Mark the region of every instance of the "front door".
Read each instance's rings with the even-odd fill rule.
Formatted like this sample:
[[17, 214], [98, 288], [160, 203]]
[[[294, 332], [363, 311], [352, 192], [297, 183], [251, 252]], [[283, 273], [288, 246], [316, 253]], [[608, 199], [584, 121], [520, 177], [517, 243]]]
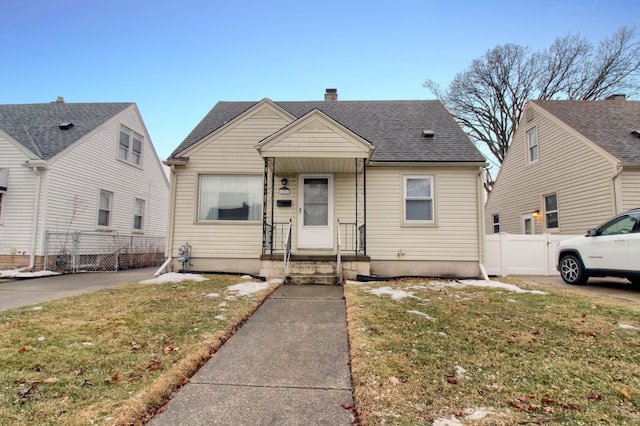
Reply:
[[333, 190], [333, 175], [300, 175], [298, 197], [299, 201], [298, 224], [298, 248], [305, 249], [331, 249], [334, 247]]

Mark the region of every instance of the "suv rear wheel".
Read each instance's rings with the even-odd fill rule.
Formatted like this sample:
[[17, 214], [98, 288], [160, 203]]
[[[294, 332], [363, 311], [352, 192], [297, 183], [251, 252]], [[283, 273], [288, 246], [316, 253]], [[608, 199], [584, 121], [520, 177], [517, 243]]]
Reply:
[[586, 283], [588, 277], [580, 260], [578, 257], [572, 254], [567, 254], [562, 257], [560, 263], [560, 271], [562, 279], [568, 284], [575, 285], [580, 285]]

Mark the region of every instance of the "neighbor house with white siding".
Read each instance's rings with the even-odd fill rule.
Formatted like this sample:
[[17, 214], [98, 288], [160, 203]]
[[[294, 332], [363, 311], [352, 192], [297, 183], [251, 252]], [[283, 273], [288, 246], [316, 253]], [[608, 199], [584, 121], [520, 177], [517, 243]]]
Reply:
[[640, 206], [640, 102], [626, 100], [624, 95], [614, 95], [604, 100], [537, 100], [528, 102], [523, 112], [516, 132], [486, 204], [486, 233], [540, 234], [544, 233], [583, 234], [615, 214]]
[[218, 102], [164, 163], [171, 168], [171, 182], [167, 256], [173, 259], [172, 269], [256, 274], [269, 278], [285, 276], [292, 282], [334, 282], [342, 277], [354, 278], [358, 275], [397, 276], [479, 276], [483, 250], [483, 198], [481, 176], [486, 161], [439, 101], [338, 101], [336, 89], [327, 89], [324, 101], [276, 102], [267, 99], [257, 102]]
[[43, 265], [47, 235], [53, 233], [67, 235], [70, 247], [73, 234], [80, 232], [97, 232], [101, 234], [138, 235], [152, 237], [164, 237], [166, 233], [168, 194], [168, 178], [154, 148], [137, 106], [133, 103], [66, 103], [60, 97], [57, 102], [37, 104], [0, 105], [0, 269], [25, 268], [40, 269]]

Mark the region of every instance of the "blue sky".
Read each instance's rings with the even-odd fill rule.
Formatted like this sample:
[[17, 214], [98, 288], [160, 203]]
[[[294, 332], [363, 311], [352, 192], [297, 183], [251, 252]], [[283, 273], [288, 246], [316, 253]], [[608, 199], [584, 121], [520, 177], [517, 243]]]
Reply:
[[429, 77], [445, 87], [457, 73], [497, 44], [514, 43], [537, 49], [546, 47], [557, 37], [571, 32], [584, 35], [596, 42], [614, 33], [622, 25], [636, 25], [640, 14], [639, 0], [611, 0], [463, 1], [454, 0], [334, 1], [273, 0], [253, 1], [185, 0], [181, 1], [145, 0], [6, 0], [0, 8], [0, 53], [0, 104], [39, 103], [52, 101], [63, 95], [67, 102], [136, 102], [159, 155], [164, 160], [218, 101], [257, 101], [266, 97], [275, 100], [322, 100], [325, 88], [337, 88], [341, 100], [433, 99], [422, 83]]

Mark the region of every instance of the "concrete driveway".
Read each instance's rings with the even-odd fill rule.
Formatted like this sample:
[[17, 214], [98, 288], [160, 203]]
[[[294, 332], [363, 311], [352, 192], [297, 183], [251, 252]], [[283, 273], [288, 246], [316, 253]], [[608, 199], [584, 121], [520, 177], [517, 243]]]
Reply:
[[158, 267], [126, 270], [115, 273], [109, 272], [73, 274], [0, 282], [0, 311], [56, 299], [72, 295], [93, 291], [120, 284], [139, 281], [152, 278]]
[[629, 281], [625, 279], [609, 277], [601, 278], [590, 278], [585, 285], [578, 286], [565, 284], [560, 276], [512, 276], [515, 278], [542, 284], [548, 284], [557, 287], [565, 288], [580, 291], [589, 294], [616, 298], [634, 302], [640, 302], [640, 287], [632, 286]]

